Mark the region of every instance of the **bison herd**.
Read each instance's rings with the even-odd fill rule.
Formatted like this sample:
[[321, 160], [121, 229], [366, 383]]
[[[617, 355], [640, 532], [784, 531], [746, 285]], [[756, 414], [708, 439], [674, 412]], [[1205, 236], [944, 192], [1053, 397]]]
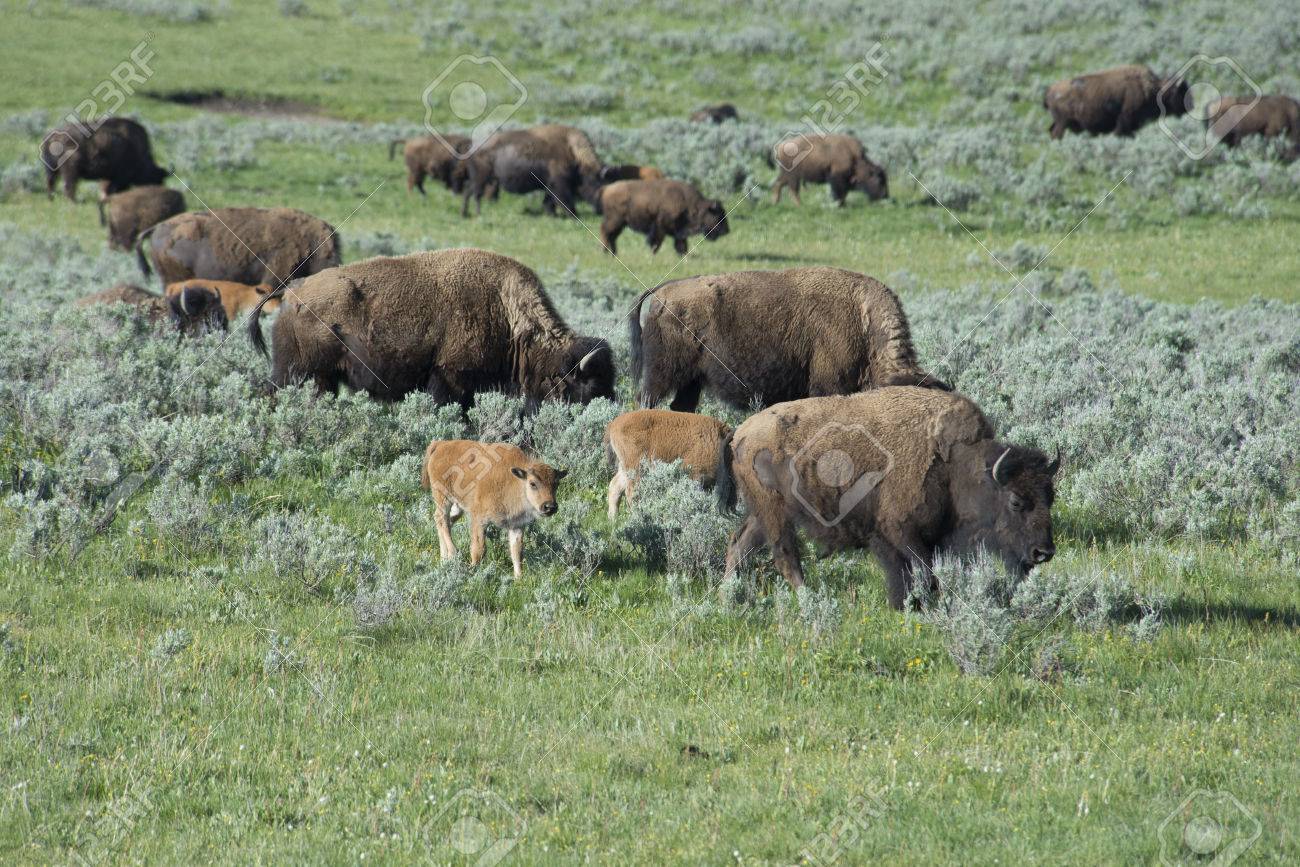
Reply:
[[[918, 580], [931, 583], [937, 555], [987, 549], [1019, 576], [1054, 556], [1051, 510], [1060, 458], [1000, 440], [980, 408], [920, 367], [901, 302], [890, 288], [870, 277], [833, 267], [707, 274], [664, 283], [640, 295], [628, 316], [632, 380], [640, 408], [612, 420], [605, 433], [611, 473], [607, 505], [612, 520], [623, 497], [632, 500], [645, 461], [678, 462], [701, 485], [714, 487], [722, 509], [745, 505], [745, 518], [728, 546], [725, 574], [732, 575], [755, 549], [765, 548], [792, 588], [803, 585], [797, 530], [830, 548], [866, 548], [881, 562], [889, 604], [902, 608]], [[71, 200], [80, 179], [102, 181], [100, 212], [113, 249], [135, 250], [143, 274], [157, 273], [162, 294], [123, 284], [80, 300], [80, 304], [127, 304], [186, 335], [221, 329], [247, 312], [250, 339], [270, 360], [273, 385], [312, 384], [322, 393], [343, 385], [389, 401], [417, 391], [468, 409], [483, 390], [520, 394], [531, 411], [548, 398], [579, 403], [615, 398], [616, 364], [607, 340], [574, 332], [559, 314], [535, 272], [516, 260], [483, 249], [452, 249], [341, 264], [339, 239], [332, 225], [291, 208], [224, 208], [188, 213], [183, 195], [165, 187], [143, 126], [115, 117], [93, 127], [76, 125], [52, 131], [40, 146], [51, 197], [57, 177]], [[682, 256], [692, 235], [716, 240], [730, 231], [722, 203], [648, 165], [605, 165], [583, 131], [558, 123], [495, 134], [477, 145], [463, 136], [441, 135], [390, 143], [389, 157], [402, 145], [409, 193], [433, 178], [461, 197], [463, 216], [501, 194], [541, 193], [545, 212], [572, 215], [579, 198], [601, 215], [600, 242], [612, 255], [625, 228], [644, 234], [654, 252], [669, 238]], [[506, 529], [515, 574], [521, 571], [523, 530], [534, 519], [555, 514], [563, 472], [507, 444], [454, 441], [429, 444], [420, 478], [433, 497], [441, 557], [456, 555], [449, 527], [462, 513], [471, 515], [471, 560], [481, 560], [487, 524]], [[1187, 112], [1187, 84], [1133, 65], [1056, 82], [1044, 94], [1053, 139], [1070, 132], [1130, 134], [1155, 118]], [[808, 135], [783, 138], [772, 150], [774, 202], [788, 189], [798, 204], [802, 183], [827, 184], [837, 205], [854, 189], [874, 200], [888, 197], [887, 174], [850, 135]], [[1230, 147], [1246, 135], [1283, 136], [1300, 153], [1300, 104], [1286, 96], [1222, 100], [1207, 107], [1207, 124]], [[704, 393], [753, 414], [735, 429], [695, 412]], [[702, 108], [691, 120], [719, 124], [737, 117], [734, 105]], [[268, 354], [261, 318], [274, 310]]]

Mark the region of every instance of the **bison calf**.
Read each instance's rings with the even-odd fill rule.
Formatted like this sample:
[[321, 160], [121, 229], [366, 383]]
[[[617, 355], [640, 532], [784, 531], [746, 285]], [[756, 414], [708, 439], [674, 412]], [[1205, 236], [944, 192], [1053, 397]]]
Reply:
[[149, 185], [132, 188], [99, 201], [100, 223], [108, 226], [108, 242], [111, 249], [131, 251], [140, 233], [169, 218], [186, 210], [186, 205], [183, 195], [178, 191], [158, 185]]
[[457, 440], [431, 442], [426, 451], [421, 474], [421, 486], [431, 491], [435, 504], [435, 518], [442, 560], [457, 554], [450, 527], [464, 512], [470, 515], [471, 563], [476, 566], [484, 556], [485, 526], [489, 524], [507, 529], [514, 577], [521, 577], [523, 529], [541, 516], [553, 516], [557, 511], [556, 488], [567, 472], [530, 458], [520, 448], [509, 444]]
[[860, 190], [872, 200], [888, 198], [888, 184], [885, 170], [867, 158], [862, 143], [849, 135], [818, 135], [807, 134], [788, 137], [774, 147], [775, 161], [780, 170], [773, 187], [773, 203], [779, 203], [783, 189], [788, 187], [797, 205], [801, 204], [799, 192], [802, 183], [829, 183], [832, 197], [838, 206], [843, 206], [850, 190]]
[[462, 164], [471, 145], [471, 140], [468, 136], [453, 134], [442, 134], [438, 137], [427, 136], [407, 140], [397, 139], [389, 143], [389, 160], [393, 159], [397, 145], [403, 145], [403, 156], [407, 171], [407, 187], [408, 193], [415, 189], [425, 196], [424, 180], [429, 176], [443, 184], [454, 193], [460, 193], [467, 173], [456, 170]]
[[75, 304], [82, 307], [98, 305], [125, 304], [135, 307], [151, 322], [169, 324], [185, 335], [192, 336], [215, 330], [226, 330], [227, 318], [216, 294], [205, 287], [190, 287], [170, 297], [160, 296], [139, 287], [127, 284], [119, 284], [113, 287], [80, 299]]
[[723, 581], [732, 575], [756, 546], [769, 547], [780, 572], [795, 589], [804, 584], [796, 529], [830, 549], [867, 548], [878, 558], [885, 572], [889, 605], [902, 608], [918, 569], [928, 576], [937, 553], [969, 554], [984, 546], [1019, 577], [1054, 555], [1051, 514], [1058, 460], [1050, 460], [1040, 451], [997, 441], [993, 427], [974, 403], [960, 394], [904, 386], [879, 389], [848, 396], [805, 399], [775, 406], [744, 421], [720, 455], [717, 486], [720, 502], [728, 509], [734, 507], [738, 491], [749, 513], [730, 541]]
[[[251, 310], [267, 296], [273, 292], [273, 287], [266, 283], [254, 286], [237, 282], [194, 279], [170, 284], [166, 288], [164, 295], [169, 298], [180, 295], [189, 289], [201, 289], [214, 293], [224, 310], [228, 320], [236, 319], [245, 312]], [[279, 307], [280, 299], [268, 299], [265, 308], [268, 312]]]
[[706, 487], [712, 487], [720, 445], [731, 431], [727, 425], [709, 416], [655, 409], [646, 409], [625, 413], [612, 420], [605, 431], [605, 447], [614, 475], [609, 486], [607, 501], [609, 519], [615, 519], [620, 498], [625, 496], [630, 504], [633, 498], [635, 486], [635, 474], [643, 461], [671, 462], [680, 460], [689, 475]]
[[648, 244], [656, 254], [667, 236], [674, 238], [674, 248], [679, 255], [687, 255], [687, 240], [691, 235], [702, 234], [711, 241], [728, 234], [729, 228], [725, 211], [720, 200], [704, 198], [691, 184], [669, 179], [619, 181], [607, 186], [600, 193], [600, 210], [603, 215], [600, 231], [601, 241], [608, 253], [616, 254], [617, 237], [627, 226], [646, 235]]

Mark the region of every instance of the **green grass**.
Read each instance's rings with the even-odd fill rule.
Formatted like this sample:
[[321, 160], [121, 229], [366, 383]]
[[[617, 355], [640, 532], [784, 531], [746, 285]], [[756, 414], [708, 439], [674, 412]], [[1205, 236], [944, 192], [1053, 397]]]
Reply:
[[[827, 638], [777, 616], [679, 616], [661, 574], [621, 560], [592, 578], [586, 598], [547, 623], [528, 607], [546, 578], [566, 592], [579, 578], [536, 562], [504, 598], [436, 617], [408, 614], [378, 633], [358, 630], [349, 605], [241, 570], [243, 550], [191, 553], [127, 532], [144, 508], [137, 503], [77, 558], [9, 562], [0, 576], [0, 623], [10, 624], [0, 674], [6, 733], [0, 741], [0, 861], [36, 865], [82, 857], [109, 862], [465, 863], [448, 846], [448, 805], [461, 790], [489, 791], [505, 805], [481, 814], [494, 835], [527, 826], [505, 863], [795, 863], [824, 831], [839, 837], [839, 863], [1158, 863], [1161, 825], [1197, 789], [1232, 793], [1261, 829], [1243, 863], [1300, 861], [1296, 702], [1300, 587], [1283, 557], [1243, 543], [1116, 542], [1100, 547], [1067, 534], [1053, 568], [1106, 563], [1172, 601], [1164, 628], [1151, 642], [1053, 624], [1061, 666], [1039, 670], [1043, 636], [1020, 632], [1001, 672], [989, 678], [960, 675], [935, 628], [886, 610], [879, 569], [865, 556], [853, 560], [851, 582], [833, 585], [843, 624]], [[1168, 205], [1153, 205], [1138, 224], [1111, 218], [1132, 201], [1123, 187], [1075, 230], [1038, 231], [988, 216], [962, 217], [973, 236], [897, 172], [890, 202], [831, 209], [820, 189], [806, 192], [804, 206], [741, 203], [724, 240], [701, 244], [684, 264], [668, 249], [653, 257], [637, 235], [625, 233], [618, 262], [572, 221], [530, 217], [538, 202], [506, 198], [467, 222], [446, 190], [408, 196], [401, 167], [380, 146], [327, 149], [263, 143], [251, 168], [189, 175], [191, 208], [255, 203], [299, 206], [340, 226], [343, 234], [390, 232], [410, 241], [492, 247], [551, 275], [569, 267], [634, 286], [692, 273], [824, 263], [941, 288], [1006, 276], [983, 255], [1021, 240], [1052, 249], [1047, 268], [1078, 267], [1126, 291], [1176, 301], [1296, 298], [1295, 200], [1271, 202], [1269, 219], [1177, 218]], [[210, 89], [308, 102], [335, 119], [417, 124], [424, 84], [466, 46], [451, 37], [422, 54], [411, 14], [389, 16], [389, 3], [311, 3], [308, 18], [283, 18], [268, 4], [235, 0], [208, 22], [189, 25], [59, 4], [3, 3], [6, 37], [0, 114], [69, 109], [149, 31], [159, 56], [150, 90]], [[720, 84], [703, 84], [672, 53], [628, 46], [635, 69], [663, 86], [630, 83], [604, 120], [630, 126], [733, 96], [753, 115], [778, 120], [826, 83], [799, 58], [763, 59], [790, 71], [791, 84], [764, 90], [749, 83], [750, 63], [726, 56], [714, 63]], [[257, 516], [273, 508], [318, 510], [360, 533], [383, 526], [374, 502], [339, 502], [325, 478], [241, 485]], [[0, 203], [0, 221], [99, 247], [103, 237], [86, 183], [78, 205], [21, 192]], [[553, 68], [571, 63], [574, 83], [597, 78], [604, 61], [544, 47], [519, 49], [538, 98], [523, 118], [572, 116], [544, 93]], [[889, 122], [939, 110], [954, 96], [942, 74], [870, 109]], [[646, 8], [626, 13], [646, 27], [688, 30], [717, 11], [663, 13]], [[433, 528], [404, 527], [388, 541], [436, 558]], [[142, 98], [127, 106], [156, 122], [193, 117], [193, 110]], [[169, 662], [150, 653], [160, 634], [187, 628], [194, 640]], [[264, 664], [272, 636], [286, 637], [298, 663], [276, 671]], [[831, 50], [836, 25], [797, 24], [816, 53]], [[0, 164], [32, 156], [32, 140], [0, 134]], [[109, 820], [130, 795], [148, 805], [127, 822]], [[866, 795], [880, 814], [852, 820], [854, 797]], [[216, 586], [197, 567], [230, 564], [232, 573]], [[508, 564], [499, 538], [488, 545], [493, 564]], [[370, 27], [346, 18], [341, 6], [371, 17]], [[3, 509], [5, 548], [16, 516]], [[598, 489], [569, 495], [598, 504]]]

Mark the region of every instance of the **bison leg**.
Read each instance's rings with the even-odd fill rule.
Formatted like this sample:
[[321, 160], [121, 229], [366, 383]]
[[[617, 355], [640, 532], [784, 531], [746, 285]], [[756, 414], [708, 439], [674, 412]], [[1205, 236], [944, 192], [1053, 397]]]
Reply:
[[517, 580], [521, 578], [522, 572], [522, 552], [523, 528], [513, 528], [508, 531], [509, 549], [512, 563], [514, 578]]
[[64, 194], [67, 199], [72, 202], [76, 202], [76, 191], [78, 183], [78, 177], [75, 171], [61, 170]]
[[890, 607], [896, 610], [902, 610], [913, 587], [918, 566], [931, 576], [930, 592], [938, 590], [928, 567], [933, 555], [930, 549], [918, 541], [897, 546], [884, 539], [877, 537], [870, 542], [870, 549], [884, 568], [887, 600]]
[[650, 247], [653, 253], [657, 254], [664, 240], [664, 234], [661, 228], [656, 224], [647, 235], [647, 243]]
[[485, 527], [483, 522], [477, 515], [471, 514], [470, 519], [471, 564], [476, 566], [481, 562], [485, 549]]
[[688, 252], [688, 242], [686, 236], [674, 236], [674, 250], [681, 256], [686, 256]]
[[701, 379], [695, 379], [679, 387], [670, 405], [670, 410], [681, 412], [695, 412], [700, 400], [703, 383]]
[[801, 202], [800, 191], [801, 183], [798, 178], [793, 178], [790, 183], [790, 192], [797, 206], [801, 206]]
[[838, 207], [844, 207], [849, 189], [848, 183], [843, 178], [831, 179], [830, 186], [832, 198]]
[[619, 500], [628, 490], [628, 477], [625, 470], [619, 469], [614, 475], [608, 488], [607, 501], [608, 516], [611, 521], [616, 519]]
[[619, 218], [606, 215], [602, 222], [600, 229], [600, 239], [607, 253], [616, 255], [617, 239], [625, 227], [625, 222]]
[[424, 389], [438, 405], [456, 403], [458, 398], [437, 370], [432, 370], [427, 378]]
[[779, 204], [781, 197], [781, 193], [787, 182], [787, 180], [784, 174], [783, 174], [777, 178], [777, 179], [773, 186], [773, 204]]
[[450, 517], [451, 505], [450, 500], [444, 499], [435, 490], [433, 497], [435, 502], [434, 519], [439, 540], [440, 552], [440, 558], [444, 560], [455, 557], [457, 553], [451, 533], [451, 525], [452, 521]]
[[732, 535], [728, 548], [722, 582], [729, 580], [744, 564], [752, 551], [769, 543], [761, 523], [752, 512]]
[[798, 546], [798, 540], [792, 525], [787, 523], [783, 528], [772, 547], [772, 552], [775, 564], [792, 589], [795, 590], [804, 585], [804, 580]]

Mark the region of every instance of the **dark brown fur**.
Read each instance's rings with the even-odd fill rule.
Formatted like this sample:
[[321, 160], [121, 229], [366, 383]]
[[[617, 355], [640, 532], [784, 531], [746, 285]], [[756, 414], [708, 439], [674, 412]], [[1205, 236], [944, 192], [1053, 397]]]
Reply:
[[1257, 98], [1251, 97], [1222, 98], [1209, 106], [1207, 112], [1207, 123], [1218, 138], [1230, 147], [1238, 146], [1242, 138], [1254, 135], [1269, 137], [1284, 137], [1290, 145], [1285, 158], [1294, 159], [1300, 155], [1300, 103], [1290, 97], [1278, 95], [1268, 95]]
[[692, 113], [689, 120], [694, 123], [707, 122], [720, 124], [728, 120], [735, 120], [739, 118], [735, 106], [729, 103], [721, 103], [702, 108]]
[[[694, 411], [704, 388], [733, 406], [744, 408], [756, 400], [764, 406], [811, 396], [849, 393], [869, 388], [902, 384], [949, 388], [922, 370], [917, 361], [905, 313], [897, 296], [885, 285], [869, 277], [842, 269], [816, 267], [774, 271], [744, 271], [672, 281], [641, 294], [629, 317], [633, 380], [639, 383], [640, 406], [652, 408], [673, 392], [672, 410]], [[653, 294], [642, 328], [641, 305]]]
[[996, 441], [993, 427], [975, 404], [962, 395], [912, 387], [890, 387], [843, 397], [815, 398], [777, 405], [746, 420], [720, 452], [718, 490], [724, 507], [734, 507], [737, 491], [748, 514], [730, 541], [724, 582], [756, 547], [769, 547], [779, 570], [793, 588], [803, 585], [797, 528], [828, 549], [868, 548], [884, 567], [889, 605], [902, 609], [917, 571], [928, 576], [938, 553], [966, 555], [985, 547], [1019, 577], [1054, 556], [1051, 515], [1058, 461], [1050, 461], [1041, 452]]
[[467, 173], [457, 170], [472, 143], [469, 137], [455, 134], [442, 134], [441, 138], [429, 136], [406, 140], [398, 139], [389, 144], [389, 159], [393, 158], [397, 145], [404, 143], [403, 156], [407, 171], [407, 193], [415, 189], [425, 196], [424, 180], [430, 177], [442, 183], [454, 193], [460, 193]]
[[289, 208], [221, 208], [210, 211], [184, 213], [171, 218], [141, 233], [136, 246], [138, 262], [146, 277], [151, 273], [143, 247], [150, 240], [153, 265], [163, 286], [193, 278], [224, 280], [252, 285], [266, 283], [279, 288], [294, 279], [305, 277], [339, 264], [341, 243], [332, 226], [304, 212]]
[[475, 199], [476, 213], [480, 212], [483, 196], [500, 190], [517, 194], [543, 191], [543, 210], [554, 217], [574, 215], [578, 196], [593, 203], [601, 187], [600, 176], [603, 167], [588, 137], [580, 129], [556, 124], [547, 124], [527, 129], [498, 133], [485, 142], [466, 162], [467, 180], [463, 189], [462, 216], [468, 217], [471, 196]]
[[169, 298], [157, 295], [135, 285], [120, 284], [78, 300], [75, 305], [83, 307], [98, 305], [127, 304], [138, 308], [146, 318], [155, 323], [167, 323], [182, 333], [191, 336], [214, 330], [226, 330], [227, 318], [217, 295], [209, 289], [192, 287]]
[[1124, 66], [1059, 81], [1049, 86], [1045, 93], [1043, 103], [1053, 117], [1049, 135], [1058, 140], [1068, 131], [1077, 133], [1131, 135], [1143, 126], [1161, 116], [1161, 110], [1172, 117], [1186, 114], [1186, 82], [1160, 78], [1149, 68], [1142, 66]]
[[[299, 285], [272, 293], [267, 299], [284, 298], [273, 328], [272, 383], [283, 386], [310, 379], [322, 390], [333, 391], [343, 383], [382, 399], [397, 399], [412, 391], [425, 390], [441, 403], [459, 402], [467, 408], [478, 391], [507, 389], [526, 396], [531, 404], [549, 397], [585, 403], [596, 397], [613, 398], [614, 366], [607, 342], [573, 333], [554, 309], [535, 273], [513, 259], [480, 249], [456, 249], [394, 257], [379, 257], [339, 267], [308, 278]], [[261, 303], [250, 318], [249, 331], [255, 346], [265, 352], [260, 330]]]
[[110, 248], [126, 251], [132, 250], [140, 233], [154, 225], [186, 210], [185, 200], [181, 192], [158, 185], [147, 185], [133, 188], [110, 196], [99, 203], [101, 225], [108, 225], [108, 243]]
[[704, 198], [691, 184], [669, 179], [621, 181], [605, 186], [601, 193], [599, 209], [603, 216], [599, 237], [607, 252], [615, 255], [618, 235], [627, 227], [644, 234], [653, 252], [657, 253], [665, 238], [673, 237], [675, 249], [680, 256], [688, 253], [687, 240], [691, 235], [702, 234], [709, 240], [715, 240], [729, 232], [725, 210], [720, 200]]
[[56, 177], [61, 177], [65, 194], [69, 200], [75, 201], [77, 183], [82, 179], [103, 181], [103, 194], [108, 195], [136, 186], [161, 184], [171, 172], [155, 164], [148, 134], [138, 122], [124, 118], [111, 117], [96, 124], [69, 124], [49, 132], [41, 143], [41, 158], [46, 174], [47, 194], [53, 198]]
[[779, 202], [783, 188], [788, 187], [797, 204], [801, 204], [799, 192], [802, 183], [826, 183], [830, 185], [832, 197], [838, 206], [843, 206], [850, 190], [861, 190], [872, 200], [888, 198], [888, 182], [885, 170], [867, 158], [862, 143], [848, 135], [806, 135], [793, 136], [783, 140], [774, 147], [775, 163], [779, 170], [773, 189], [773, 202]]

